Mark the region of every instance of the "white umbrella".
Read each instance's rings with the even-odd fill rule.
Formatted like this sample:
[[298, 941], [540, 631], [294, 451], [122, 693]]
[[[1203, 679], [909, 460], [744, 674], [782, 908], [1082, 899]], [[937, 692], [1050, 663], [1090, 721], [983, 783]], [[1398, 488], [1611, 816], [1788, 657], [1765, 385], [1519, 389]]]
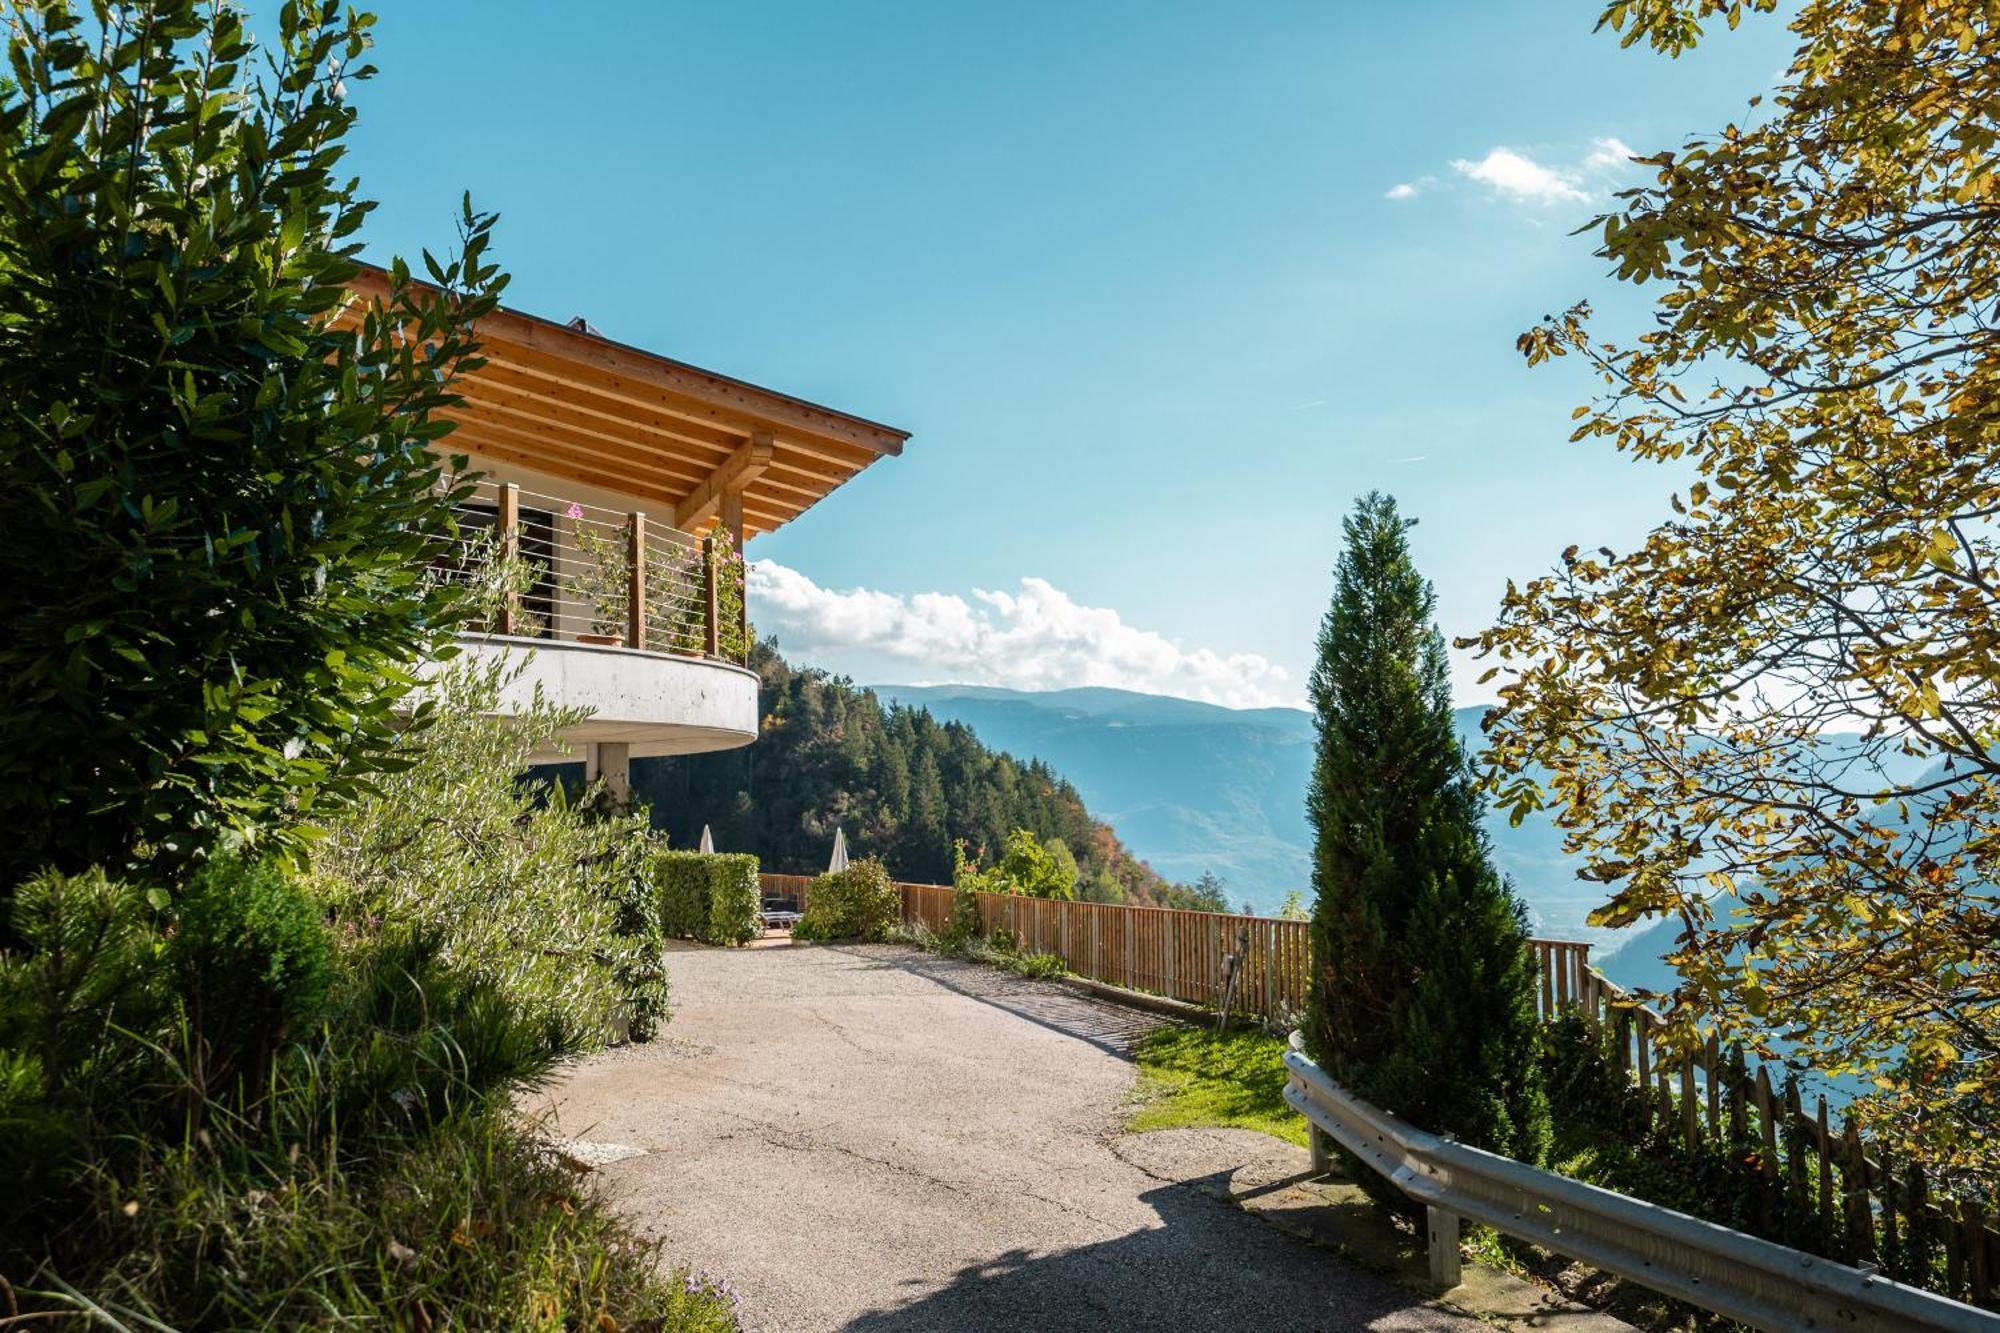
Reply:
[[699, 851], [704, 854], [712, 854], [715, 850], [712, 834], [709, 826], [705, 824], [702, 831], [699, 846]]
[[829, 873], [838, 873], [848, 868], [849, 858], [843, 829], [837, 826], [829, 868]]

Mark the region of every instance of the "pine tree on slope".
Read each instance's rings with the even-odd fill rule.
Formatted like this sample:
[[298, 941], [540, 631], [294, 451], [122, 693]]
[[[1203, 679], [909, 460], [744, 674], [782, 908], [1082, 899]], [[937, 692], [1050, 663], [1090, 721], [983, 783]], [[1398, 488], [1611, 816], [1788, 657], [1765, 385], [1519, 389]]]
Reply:
[[[1433, 623], [1435, 594], [1412, 564], [1403, 521], [1392, 499], [1375, 492], [1360, 500], [1346, 521], [1332, 604], [1322, 624], [1310, 689], [1319, 735], [1307, 813], [1315, 832], [1311, 940], [1315, 969], [1307, 1026], [1308, 1049], [1345, 1088], [1425, 1129], [1533, 1163], [1545, 1156], [1550, 1123], [1536, 1059], [1538, 1032], [1523, 909], [1492, 866], [1480, 821], [1484, 806], [1454, 732], [1444, 640]], [[1400, 1200], [1386, 1184], [1378, 1198]]]

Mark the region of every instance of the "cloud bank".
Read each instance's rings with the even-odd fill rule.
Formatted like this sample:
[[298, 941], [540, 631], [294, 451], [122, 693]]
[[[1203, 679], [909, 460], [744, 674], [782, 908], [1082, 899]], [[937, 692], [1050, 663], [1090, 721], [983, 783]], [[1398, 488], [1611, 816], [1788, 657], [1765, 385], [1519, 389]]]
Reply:
[[904, 596], [866, 589], [839, 591], [820, 587], [805, 575], [768, 559], [748, 565], [750, 612], [758, 627], [808, 659], [840, 668], [843, 656], [885, 659], [917, 669], [915, 682], [989, 685], [1028, 690], [1097, 686], [1164, 694], [1232, 707], [1297, 705], [1301, 695], [1284, 669], [1257, 653], [1220, 654], [1206, 648], [1188, 649], [1158, 633], [1127, 624], [1116, 610], [1082, 605], [1042, 578], [1023, 577], [1017, 592], [973, 590], [971, 601], [952, 593], [925, 592]]

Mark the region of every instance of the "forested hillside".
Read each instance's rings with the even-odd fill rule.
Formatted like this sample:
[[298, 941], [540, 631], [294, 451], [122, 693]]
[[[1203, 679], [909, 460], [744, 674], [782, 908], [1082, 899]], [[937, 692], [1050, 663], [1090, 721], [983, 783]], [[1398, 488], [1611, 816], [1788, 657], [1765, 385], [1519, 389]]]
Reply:
[[884, 704], [874, 693], [816, 669], [791, 666], [767, 642], [757, 647], [751, 664], [761, 677], [762, 736], [754, 746], [728, 753], [634, 761], [633, 792], [676, 846], [694, 846], [706, 822], [721, 850], [754, 852], [769, 870], [805, 874], [825, 868], [836, 826], [845, 829], [853, 856], [880, 856], [896, 878], [943, 883], [951, 880], [953, 842], [962, 839], [977, 859], [992, 860], [1010, 831], [1019, 827], [1063, 844], [1079, 863], [1079, 897], [1222, 910], [1219, 893], [1171, 885], [1127, 851], [1109, 826], [1092, 818], [1075, 788], [1039, 760], [1023, 761], [988, 748], [963, 722], [938, 722], [926, 709]]

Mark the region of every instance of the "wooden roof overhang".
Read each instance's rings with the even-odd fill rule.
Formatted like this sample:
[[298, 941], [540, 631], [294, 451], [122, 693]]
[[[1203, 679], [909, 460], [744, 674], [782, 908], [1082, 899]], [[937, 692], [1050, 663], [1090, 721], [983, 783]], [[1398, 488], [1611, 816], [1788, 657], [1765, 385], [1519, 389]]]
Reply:
[[[910, 433], [618, 343], [591, 331], [503, 307], [480, 322], [477, 330], [486, 364], [461, 382], [462, 406], [447, 413], [457, 426], [439, 448], [475, 454], [575, 482], [631, 495], [685, 531], [698, 531], [719, 518], [733, 527], [739, 503], [743, 540], [789, 522], [880, 457], [899, 455]], [[362, 299], [384, 300], [390, 283], [383, 270], [368, 268], [351, 286]]]

